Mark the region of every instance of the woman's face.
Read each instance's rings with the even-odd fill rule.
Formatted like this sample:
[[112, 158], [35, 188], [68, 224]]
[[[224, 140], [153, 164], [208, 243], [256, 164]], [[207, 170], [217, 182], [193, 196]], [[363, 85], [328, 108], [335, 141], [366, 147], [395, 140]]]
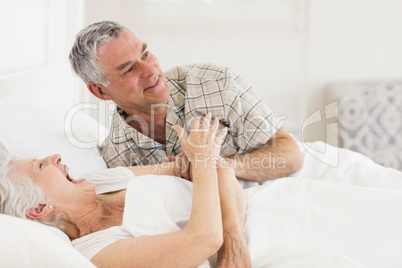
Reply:
[[61, 155], [53, 155], [42, 159], [29, 159], [17, 160], [11, 164], [11, 168], [16, 170], [30, 178], [34, 183], [36, 185], [41, 188], [49, 202], [50, 202], [54, 205], [59, 207], [70, 204], [76, 204], [77, 200], [91, 199], [96, 197], [95, 189], [93, 184], [88, 182], [84, 179], [75, 180], [68, 175], [68, 169], [65, 165], [61, 163]]

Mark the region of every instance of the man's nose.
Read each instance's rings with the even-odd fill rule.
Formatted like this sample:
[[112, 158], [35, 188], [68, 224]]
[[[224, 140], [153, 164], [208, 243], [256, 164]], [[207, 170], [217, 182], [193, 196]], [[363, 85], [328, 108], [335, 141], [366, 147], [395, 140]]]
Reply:
[[141, 77], [145, 79], [150, 77], [151, 76], [155, 75], [156, 71], [156, 69], [152, 64], [145, 62], [141, 62], [140, 65], [142, 73], [141, 72]]

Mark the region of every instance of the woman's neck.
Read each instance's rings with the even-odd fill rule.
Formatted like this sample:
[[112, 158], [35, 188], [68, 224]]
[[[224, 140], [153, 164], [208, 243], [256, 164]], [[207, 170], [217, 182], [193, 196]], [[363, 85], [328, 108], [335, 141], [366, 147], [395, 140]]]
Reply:
[[120, 197], [125, 196], [125, 190], [117, 192], [103, 195], [98, 195], [95, 203], [91, 209], [87, 209], [90, 211], [81, 216], [75, 220], [67, 221], [67, 224], [65, 232], [69, 237], [71, 241], [72, 240], [82, 237], [91, 233], [99, 231], [115, 226], [119, 226], [122, 224], [124, 208], [124, 197], [123, 199]]

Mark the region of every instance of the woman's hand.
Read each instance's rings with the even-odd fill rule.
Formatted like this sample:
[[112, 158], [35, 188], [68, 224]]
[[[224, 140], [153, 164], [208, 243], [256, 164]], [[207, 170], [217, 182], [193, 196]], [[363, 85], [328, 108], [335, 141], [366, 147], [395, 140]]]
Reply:
[[216, 134], [219, 126], [219, 120], [217, 119], [215, 120], [210, 128], [211, 113], [208, 113], [201, 122], [200, 118], [193, 121], [191, 130], [189, 136], [188, 136], [183, 128], [177, 125], [173, 126], [173, 129], [178, 133], [182, 148], [189, 161], [193, 163], [196, 161], [204, 160], [215, 161], [219, 160], [219, 154], [221, 146], [227, 133], [227, 128], [225, 128], [218, 134]]

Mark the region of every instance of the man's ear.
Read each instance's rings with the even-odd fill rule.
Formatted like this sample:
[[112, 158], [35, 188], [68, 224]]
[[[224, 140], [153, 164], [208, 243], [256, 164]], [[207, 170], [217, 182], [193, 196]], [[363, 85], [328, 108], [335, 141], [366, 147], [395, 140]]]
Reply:
[[48, 216], [54, 211], [54, 207], [51, 205], [43, 204], [39, 204], [39, 206], [35, 208], [30, 209], [26, 211], [26, 216], [31, 219], [37, 219], [44, 218]]
[[88, 90], [96, 97], [103, 100], [109, 100], [113, 99], [106, 93], [106, 91], [103, 86], [95, 84], [96, 83], [90, 82], [87, 85]]

